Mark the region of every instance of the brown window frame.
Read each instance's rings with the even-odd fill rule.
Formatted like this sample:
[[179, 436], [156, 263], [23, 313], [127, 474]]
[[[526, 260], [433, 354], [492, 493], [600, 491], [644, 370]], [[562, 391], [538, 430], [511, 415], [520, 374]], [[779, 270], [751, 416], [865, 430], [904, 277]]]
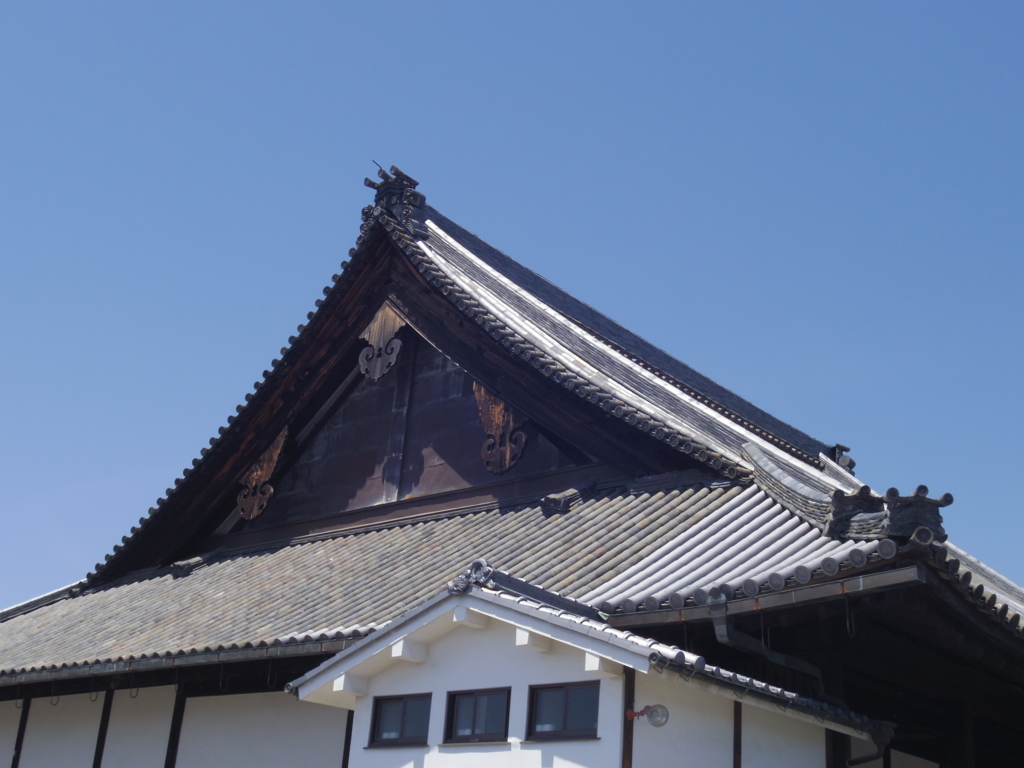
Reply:
[[[511, 691], [510, 687], [502, 688], [474, 689], [448, 692], [447, 697], [446, 714], [444, 736], [444, 743], [451, 744], [483, 742], [496, 742], [507, 741], [510, 711]], [[454, 735], [455, 725], [455, 709], [457, 697], [470, 695], [477, 696], [504, 692], [505, 696], [505, 714], [503, 731], [499, 732], [479, 734], [473, 734], [469, 736], [458, 736]], [[474, 716], [476, 705], [474, 701]]]
[[[420, 693], [403, 695], [374, 697], [373, 701], [369, 743], [367, 747], [416, 746], [427, 746], [429, 742], [429, 713], [432, 702], [432, 693]], [[403, 702], [402, 719], [402, 728], [404, 732], [406, 723], [405, 718], [406, 712], [405, 707], [406, 701], [424, 699], [428, 700], [427, 733], [422, 736], [411, 737], [401, 736], [391, 739], [382, 739], [377, 737], [380, 709], [381, 703], [399, 700]]]
[[527, 723], [527, 740], [535, 741], [550, 740], [580, 740], [597, 738], [597, 726], [591, 729], [566, 729], [555, 731], [536, 731], [536, 696], [538, 691], [546, 690], [561, 689], [566, 691], [566, 701], [562, 719], [564, 724], [567, 717], [568, 701], [568, 690], [574, 688], [594, 688], [597, 701], [599, 714], [600, 681], [582, 681], [569, 683], [537, 685], [529, 687]]

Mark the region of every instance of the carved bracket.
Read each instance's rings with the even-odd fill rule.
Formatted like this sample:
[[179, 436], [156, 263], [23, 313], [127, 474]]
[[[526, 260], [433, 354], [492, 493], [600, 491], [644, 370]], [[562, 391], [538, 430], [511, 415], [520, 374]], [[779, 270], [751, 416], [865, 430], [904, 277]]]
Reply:
[[240, 514], [245, 520], [250, 520], [258, 516], [263, 512], [274, 493], [274, 489], [268, 482], [274, 472], [288, 433], [286, 426], [272, 444], [251, 467], [242, 478], [243, 489], [238, 493], [237, 502]]
[[370, 344], [360, 353], [359, 360], [360, 371], [373, 381], [377, 381], [394, 366], [403, 343], [394, 336], [406, 323], [386, 301], [360, 336]]
[[515, 465], [521, 456], [527, 440], [527, 434], [521, 430], [527, 419], [521, 417], [506, 403], [489, 392], [481, 385], [474, 381], [473, 388], [486, 438], [481, 451], [481, 455], [488, 470], [496, 474], [503, 473]]

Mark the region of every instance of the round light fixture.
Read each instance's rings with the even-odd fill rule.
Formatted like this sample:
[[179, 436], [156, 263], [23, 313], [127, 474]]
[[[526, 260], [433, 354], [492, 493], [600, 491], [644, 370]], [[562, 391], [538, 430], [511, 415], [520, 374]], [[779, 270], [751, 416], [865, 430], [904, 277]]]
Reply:
[[655, 727], [660, 727], [666, 724], [669, 718], [669, 712], [665, 705], [646, 705], [642, 710], [636, 711], [629, 709], [625, 712], [627, 720], [632, 720], [638, 717], [644, 716], [651, 725]]
[[655, 727], [660, 727], [666, 724], [669, 718], [669, 711], [665, 706], [661, 704], [647, 707], [646, 717], [649, 723]]

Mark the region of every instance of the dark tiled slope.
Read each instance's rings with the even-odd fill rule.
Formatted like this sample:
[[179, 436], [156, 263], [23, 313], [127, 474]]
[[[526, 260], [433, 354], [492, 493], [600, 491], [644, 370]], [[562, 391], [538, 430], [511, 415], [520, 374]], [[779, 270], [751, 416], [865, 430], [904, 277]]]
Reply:
[[446, 582], [475, 558], [484, 557], [497, 567], [550, 590], [575, 597], [602, 584], [741, 492], [740, 488], [680, 489], [647, 494], [603, 493], [565, 514], [545, 515], [539, 506], [480, 512], [284, 547], [271, 551], [215, 559], [178, 579], [167, 573], [107, 587], [34, 610], [0, 624], [0, 669], [10, 670], [259, 642], [270, 642], [290, 634], [359, 627], [387, 622], [443, 589]]

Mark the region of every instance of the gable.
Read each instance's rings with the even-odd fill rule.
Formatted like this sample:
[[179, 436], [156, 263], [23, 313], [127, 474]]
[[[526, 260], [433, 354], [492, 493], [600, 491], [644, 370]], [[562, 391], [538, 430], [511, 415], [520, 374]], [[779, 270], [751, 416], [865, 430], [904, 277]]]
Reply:
[[[87, 580], [91, 586], [143, 568], [161, 566], [224, 546], [265, 546], [274, 530], [287, 540], [331, 529], [329, 519], [418, 499], [437, 500], [424, 514], [453, 513], [472, 504], [465, 495], [471, 488], [506, 488], [502, 493], [483, 494], [476, 503], [525, 503], [574, 485], [534, 484], [532, 479], [602, 464], [596, 478], [655, 475], [698, 467], [745, 484], [753, 479], [742, 447], [752, 441], [783, 462], [806, 462], [816, 474], [828, 461], [751, 422], [742, 412], [715, 400], [623, 347], [606, 324], [586, 322], [540, 282], [506, 269], [476, 240], [427, 207], [413, 180], [399, 172], [377, 186], [376, 206], [366, 206], [357, 244], [312, 313], [220, 433], [114, 551]], [[403, 516], [362, 514], [376, 524]], [[431, 348], [445, 365], [429, 371]], [[320, 521], [317, 531], [299, 524]], [[237, 506], [244, 523], [231, 519]], [[250, 538], [225, 542], [228, 535]], [[480, 445], [481, 432], [492, 443]]]
[[[304, 520], [321, 520], [364, 508], [482, 486], [489, 486], [566, 470], [594, 463], [581, 451], [559, 439], [522, 413], [507, 424], [491, 424], [484, 407], [500, 402], [455, 363], [407, 327], [395, 337], [400, 343], [390, 367], [378, 377], [355, 370], [339, 390], [336, 404], [299, 434], [301, 442], [273, 485], [274, 494], [263, 513], [236, 526], [235, 532], [255, 531]], [[516, 450], [502, 462], [495, 458], [498, 444], [516, 444]]]

